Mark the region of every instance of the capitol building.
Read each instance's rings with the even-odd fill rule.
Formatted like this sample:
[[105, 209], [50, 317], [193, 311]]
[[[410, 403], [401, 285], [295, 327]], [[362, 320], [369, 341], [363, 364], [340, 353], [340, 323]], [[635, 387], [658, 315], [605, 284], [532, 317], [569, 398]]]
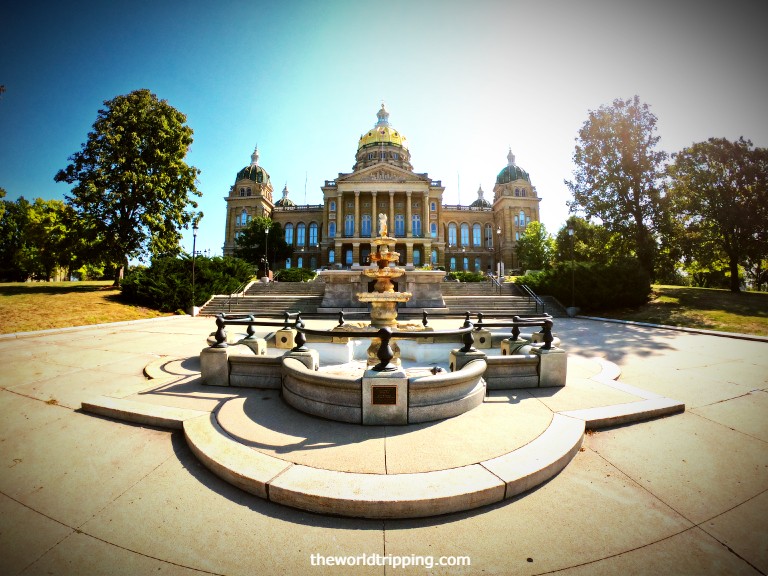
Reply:
[[413, 172], [407, 138], [390, 124], [388, 111], [382, 103], [376, 123], [359, 138], [352, 173], [342, 173], [322, 186], [323, 204], [301, 205], [291, 201], [286, 185], [279, 199], [274, 200], [270, 175], [258, 162], [258, 149], [252, 155], [250, 164], [239, 171], [226, 199], [227, 207], [224, 255], [233, 255], [237, 236], [255, 216], [266, 216], [281, 224], [288, 244], [294, 247], [292, 257], [283, 262], [271, 262], [271, 268], [349, 268], [368, 265], [372, 239], [378, 235], [378, 214], [387, 215], [388, 235], [397, 239], [395, 250], [400, 253], [400, 265], [406, 267], [442, 267], [448, 271], [495, 272], [500, 262], [503, 270], [519, 268], [515, 245], [528, 223], [539, 220], [539, 198], [527, 172], [515, 164], [515, 158], [510, 149], [506, 163], [496, 176], [492, 201], [485, 199], [482, 187], [477, 191], [477, 199], [468, 205], [443, 205], [444, 185], [427, 174]]

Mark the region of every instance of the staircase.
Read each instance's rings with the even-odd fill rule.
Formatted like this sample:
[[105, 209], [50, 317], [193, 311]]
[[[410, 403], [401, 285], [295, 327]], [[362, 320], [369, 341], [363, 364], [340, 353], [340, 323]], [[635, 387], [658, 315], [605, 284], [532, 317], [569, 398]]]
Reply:
[[[325, 284], [321, 282], [252, 283], [242, 294], [214, 296], [200, 311], [200, 315], [214, 316], [220, 313], [245, 314], [261, 314], [269, 316], [281, 316], [285, 311], [309, 313], [315, 313], [322, 302]], [[528, 296], [523, 295], [519, 287], [513, 284], [503, 284], [500, 288], [489, 282], [467, 283], [443, 282], [441, 288], [447, 309], [445, 313], [452, 316], [459, 316], [469, 311], [475, 319], [478, 312], [482, 312], [487, 319], [496, 316], [508, 318], [513, 315], [539, 314], [545, 312], [555, 316], [566, 316], [565, 312], [557, 302], [546, 297], [542, 298], [546, 304], [545, 310]], [[398, 309], [398, 315], [408, 316], [410, 311], [404, 306]]]
[[254, 282], [242, 294], [214, 296], [200, 311], [200, 315], [214, 316], [220, 313], [245, 314], [261, 314], [269, 316], [277, 316], [282, 315], [284, 311], [314, 313], [322, 302], [325, 285], [321, 282], [287, 282], [283, 283], [273, 282], [268, 283]]

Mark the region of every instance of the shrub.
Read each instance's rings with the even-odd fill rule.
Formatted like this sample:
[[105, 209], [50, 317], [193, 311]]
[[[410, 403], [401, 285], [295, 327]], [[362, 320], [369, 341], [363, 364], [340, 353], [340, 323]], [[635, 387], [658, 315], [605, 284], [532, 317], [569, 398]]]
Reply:
[[[130, 269], [121, 283], [121, 297], [126, 301], [167, 312], [187, 309], [192, 303], [192, 260], [190, 256], [177, 257], [168, 256], [155, 258], [149, 267], [140, 266]], [[253, 277], [253, 267], [243, 260], [229, 257], [196, 257], [195, 262], [195, 284], [194, 305], [199, 306], [203, 304], [214, 294], [227, 294], [233, 292], [243, 283]]]
[[460, 271], [456, 272], [449, 272], [448, 277], [452, 280], [457, 280], [461, 282], [481, 282], [486, 280], [486, 276], [481, 273], [477, 272], [471, 272]]
[[317, 273], [313, 270], [302, 268], [291, 268], [289, 269], [282, 269], [277, 271], [274, 276], [274, 279], [283, 282], [301, 282], [310, 281], [314, 279]]
[[572, 269], [570, 262], [556, 264], [551, 270], [526, 275], [516, 279], [516, 283], [528, 285], [534, 292], [543, 295], [552, 295], [565, 305], [570, 305], [573, 297], [576, 306], [588, 310], [604, 310], [621, 307], [642, 305], [648, 301], [651, 292], [650, 279], [638, 261], [634, 259], [626, 259], [607, 264], [590, 262], [576, 262]]

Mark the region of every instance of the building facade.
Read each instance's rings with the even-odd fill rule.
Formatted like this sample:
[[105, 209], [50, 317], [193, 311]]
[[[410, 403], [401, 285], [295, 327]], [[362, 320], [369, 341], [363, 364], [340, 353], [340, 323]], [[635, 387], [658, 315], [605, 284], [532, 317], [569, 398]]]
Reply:
[[293, 256], [285, 262], [272, 263], [272, 267], [345, 268], [367, 265], [373, 239], [378, 235], [378, 214], [387, 214], [388, 235], [398, 239], [395, 249], [400, 253], [400, 266], [441, 267], [448, 271], [492, 272], [497, 270], [500, 262], [504, 270], [517, 269], [516, 244], [528, 223], [539, 220], [539, 198], [527, 172], [515, 164], [515, 158], [510, 149], [507, 165], [497, 174], [493, 190], [493, 202], [486, 201], [482, 187], [478, 191], [478, 198], [469, 205], [443, 205], [442, 198], [445, 187], [425, 173], [415, 173], [412, 168], [407, 139], [389, 123], [389, 114], [382, 103], [375, 125], [360, 137], [352, 173], [342, 173], [322, 186], [323, 204], [299, 206], [291, 200], [286, 185], [279, 200], [273, 202], [273, 191], [269, 175], [258, 163], [258, 149], [252, 155], [250, 165], [240, 170], [226, 200], [227, 208], [224, 255], [232, 255], [237, 235], [255, 216], [268, 216], [282, 225], [287, 243], [293, 247]]

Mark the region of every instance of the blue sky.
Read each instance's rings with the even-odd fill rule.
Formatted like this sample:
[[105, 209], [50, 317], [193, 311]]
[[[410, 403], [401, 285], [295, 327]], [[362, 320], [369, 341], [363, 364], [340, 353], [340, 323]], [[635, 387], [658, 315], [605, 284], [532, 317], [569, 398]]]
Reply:
[[[408, 137], [414, 168], [444, 182], [446, 203], [471, 203], [480, 184], [489, 196], [510, 146], [541, 196], [541, 219], [552, 234], [566, 221], [569, 194], [562, 180], [572, 178], [574, 140], [590, 109], [638, 94], [657, 116], [662, 149], [672, 152], [709, 137], [749, 138], [758, 146], [768, 147], [768, 68], [762, 60], [768, 49], [760, 2], [644, 2], [593, 0], [559, 2], [379, 0], [173, 2], [158, 0], [79, 2], [64, 1], [19, 3], [0, 20], [4, 48], [0, 54], [0, 81], [7, 89], [0, 102], [0, 183], [10, 198], [63, 198], [69, 187], [52, 179], [84, 141], [104, 101], [146, 87], [185, 114], [195, 134], [187, 161], [200, 169], [201, 209], [204, 213], [197, 248], [220, 253], [224, 238], [224, 196], [258, 143], [261, 165], [270, 173], [277, 197], [286, 182], [296, 203], [320, 203], [322, 182], [352, 169], [358, 137], [375, 123], [380, 102], [386, 102], [391, 124]], [[184, 248], [191, 251], [191, 234], [185, 234]]]

